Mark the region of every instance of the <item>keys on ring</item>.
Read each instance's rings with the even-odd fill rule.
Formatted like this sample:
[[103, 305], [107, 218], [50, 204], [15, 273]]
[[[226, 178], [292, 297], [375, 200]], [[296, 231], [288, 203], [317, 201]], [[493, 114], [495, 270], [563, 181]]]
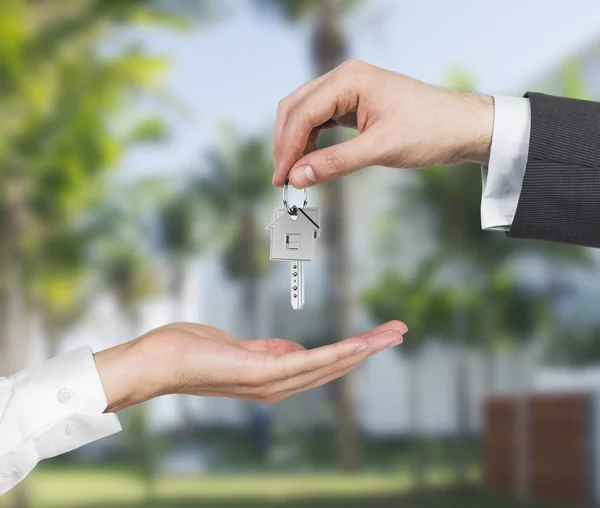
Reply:
[[303, 263], [313, 259], [316, 241], [320, 234], [319, 217], [319, 208], [308, 208], [307, 192], [304, 188], [304, 199], [302, 207], [289, 206], [287, 195], [289, 182], [287, 179], [283, 188], [283, 208], [276, 209], [274, 213], [274, 220], [266, 228], [270, 233], [270, 260], [288, 261], [290, 265], [291, 305], [296, 310], [302, 309], [305, 304]]

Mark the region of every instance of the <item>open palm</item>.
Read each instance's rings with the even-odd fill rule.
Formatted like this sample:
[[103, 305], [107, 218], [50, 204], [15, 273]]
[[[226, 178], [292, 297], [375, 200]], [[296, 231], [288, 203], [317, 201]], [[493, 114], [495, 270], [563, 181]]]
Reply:
[[408, 329], [404, 323], [392, 321], [355, 337], [307, 351], [302, 345], [279, 338], [270, 338], [241, 341], [214, 327], [190, 323], [173, 323], [150, 332], [149, 338], [158, 352], [174, 367], [172, 393], [239, 398], [265, 402], [276, 402], [294, 393], [310, 389], [327, 383], [345, 374], [371, 355], [402, 342], [402, 335]]

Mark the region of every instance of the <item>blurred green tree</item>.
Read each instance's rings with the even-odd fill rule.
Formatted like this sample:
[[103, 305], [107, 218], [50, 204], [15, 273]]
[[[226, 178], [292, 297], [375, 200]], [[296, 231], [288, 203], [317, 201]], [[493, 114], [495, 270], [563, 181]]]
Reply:
[[419, 392], [420, 380], [420, 366], [418, 362], [419, 354], [429, 338], [444, 335], [450, 315], [452, 293], [438, 285], [434, 281], [439, 261], [436, 257], [421, 262], [415, 273], [408, 276], [402, 275], [396, 271], [383, 271], [374, 285], [367, 289], [361, 299], [367, 311], [375, 322], [383, 322], [410, 317], [410, 339], [404, 342], [403, 347], [396, 350], [406, 358], [409, 373], [407, 380], [408, 406], [410, 425], [410, 436], [412, 443], [410, 460], [412, 476], [412, 484], [415, 489], [421, 489], [425, 484], [426, 466], [425, 445], [422, 435], [421, 409]]
[[[148, 255], [139, 249], [139, 243], [133, 243], [113, 242], [105, 251], [105, 258], [101, 260], [101, 268], [107, 288], [114, 294], [120, 310], [127, 324], [127, 337], [137, 337], [140, 333], [140, 304], [156, 292], [158, 287], [153, 268]], [[135, 468], [144, 485], [147, 499], [152, 501], [155, 493], [154, 489], [157, 470], [157, 458], [154, 444], [150, 434], [149, 403], [144, 403], [131, 408], [126, 415], [128, 432], [130, 446]]]
[[127, 434], [136, 473], [144, 485], [146, 501], [146, 506], [151, 506], [156, 497], [156, 479], [158, 472], [158, 456], [156, 448], [153, 444], [150, 427], [150, 419], [149, 402], [145, 402], [127, 409], [125, 414]]
[[575, 322], [566, 327], [562, 328], [565, 336], [568, 336], [569, 340], [564, 340], [554, 344], [548, 358], [549, 362], [578, 367], [584, 367], [597, 366], [600, 362], [600, 326], [597, 324], [587, 324], [583, 326], [579, 323]]
[[[24, 320], [27, 311], [22, 307], [19, 316], [11, 315], [5, 309], [25, 294], [24, 281], [35, 260], [44, 260], [39, 254], [44, 244], [51, 243], [56, 229], [65, 232], [83, 215], [102, 200], [106, 173], [119, 159], [121, 153], [131, 144], [154, 137], [162, 128], [160, 120], [140, 118], [132, 129], [120, 132], [110, 123], [126, 105], [131, 93], [149, 91], [164, 68], [165, 61], [134, 48], [124, 48], [111, 58], [100, 53], [98, 46], [107, 29], [108, 17], [93, 18], [79, 33], [61, 26], [81, 16], [86, 9], [71, 2], [59, 2], [49, 9], [47, 3], [12, 0], [0, 6], [0, 23], [4, 28], [0, 36], [0, 112], [11, 120], [0, 127], [0, 232], [3, 240], [0, 255], [0, 288], [4, 326], [12, 320]], [[143, 2], [136, 2], [127, 13], [142, 12]], [[7, 349], [7, 335], [4, 330], [0, 335], [0, 341]], [[2, 365], [4, 371], [12, 370], [20, 365]], [[102, 2], [89, 2], [86, 6], [98, 5]], [[54, 35], [47, 41], [50, 31]]]
[[[185, 304], [185, 283], [187, 279], [190, 259], [201, 251], [208, 237], [203, 228], [206, 224], [205, 209], [199, 198], [194, 178], [189, 175], [183, 175], [183, 181], [177, 181], [160, 179], [146, 182], [146, 187], [150, 192], [150, 202], [155, 211], [151, 212], [157, 231], [159, 250], [165, 258], [170, 273], [167, 282], [167, 292], [170, 296], [172, 308], [171, 321], [176, 322], [183, 321], [182, 311]], [[177, 403], [184, 426], [190, 439], [194, 439], [196, 430], [196, 421], [189, 396], [177, 395]]]
[[[439, 258], [436, 277], [453, 290], [442, 303], [454, 306], [450, 315], [447, 308], [432, 310], [444, 318], [446, 330], [432, 329], [423, 333], [430, 334], [439, 331], [446, 340], [451, 340], [459, 350], [456, 369], [458, 429], [457, 478], [460, 483], [466, 480], [465, 442], [467, 438], [468, 409], [466, 355], [459, 352], [476, 347], [483, 350], [489, 361], [486, 370], [486, 392], [491, 390], [494, 377], [492, 353], [501, 345], [515, 348], [533, 338], [540, 326], [547, 326], [539, 320], [550, 315], [548, 308], [552, 306], [557, 291], [536, 292], [529, 290], [518, 280], [514, 267], [521, 261], [531, 257], [540, 265], [546, 265], [549, 273], [556, 274], [577, 266], [587, 266], [589, 262], [586, 251], [577, 247], [526, 241], [511, 241], [499, 234], [482, 231], [480, 226], [481, 186], [479, 179], [473, 176], [480, 171], [476, 164], [458, 164], [449, 166], [437, 166], [418, 171], [409, 184], [399, 188], [395, 217], [409, 216], [426, 230], [433, 244], [432, 255]], [[380, 293], [379, 299], [404, 299], [406, 315], [393, 317], [406, 319], [411, 326], [411, 338], [414, 334], [413, 318], [419, 323], [419, 316], [409, 303], [413, 297], [418, 299], [422, 297], [422, 290], [406, 291], [395, 297], [385, 291], [389, 288], [383, 280], [370, 293]], [[451, 75], [454, 89], [473, 90], [472, 82], [465, 73], [454, 71]], [[370, 301], [367, 306], [375, 319], [384, 319]], [[430, 297], [435, 302], [441, 303], [432, 291]], [[573, 83], [574, 77], [570, 75], [568, 82]], [[418, 281], [418, 272], [414, 277]]]
[[[144, 202], [148, 201], [148, 194], [153, 195], [153, 186], [142, 183], [132, 188], [125, 187], [92, 216], [88, 222], [89, 240], [85, 245], [88, 251], [88, 266], [92, 272], [94, 293], [103, 290], [113, 295], [120, 314], [126, 325], [125, 337], [129, 339], [141, 334], [141, 305], [158, 292], [161, 281], [157, 276], [156, 261], [150, 254], [149, 227]], [[134, 465], [145, 487], [147, 499], [153, 500], [158, 457], [150, 435], [149, 404], [145, 403], [129, 409], [124, 416], [128, 423], [127, 427]]]
[[[523, 292], [521, 285], [506, 266], [528, 257], [535, 258], [538, 264], [547, 266], [549, 272], [559, 273], [570, 267], [588, 265], [587, 251], [577, 247], [526, 241], [511, 241], [498, 234], [491, 234], [481, 230], [480, 223], [481, 189], [479, 180], [472, 175], [480, 170], [476, 164], [459, 164], [447, 167], [437, 166], [420, 171], [414, 185], [399, 201], [412, 214], [419, 210], [430, 219], [431, 232], [448, 267], [452, 267], [454, 283], [463, 288], [470, 288], [479, 295], [483, 304], [479, 306], [482, 318], [471, 324], [467, 316], [469, 310], [458, 298], [452, 325], [454, 330], [450, 337], [461, 348], [476, 346], [484, 350], [488, 358], [486, 390], [491, 390], [494, 376], [492, 354], [500, 344], [515, 347], [532, 338], [535, 328], [530, 328], [526, 334], [519, 328], [532, 314], [525, 295], [547, 306], [552, 306], [552, 291], [545, 295]], [[459, 390], [459, 441], [465, 442], [467, 417], [466, 370], [459, 364], [457, 371]], [[468, 75], [456, 71], [451, 75], [453, 88], [471, 91], [474, 87]], [[518, 297], [522, 305], [514, 306], [511, 313], [501, 313], [502, 302], [494, 297], [504, 298]], [[459, 455], [457, 470], [459, 481], [464, 481], [467, 467]], [[575, 80], [572, 70], [565, 82], [573, 84]], [[503, 280], [503, 294], [499, 294], [498, 280]], [[538, 317], [549, 313], [536, 312]]]
[[[242, 139], [229, 125], [223, 125], [223, 144], [208, 154], [207, 171], [190, 186], [203, 206], [207, 226], [203, 234], [215, 241], [224, 250], [223, 263], [226, 272], [231, 279], [241, 284], [242, 290], [241, 313], [244, 326], [244, 338], [256, 338], [259, 334], [259, 308], [261, 280], [269, 266], [268, 245], [265, 238], [264, 227], [258, 217], [260, 210], [273, 192], [272, 179], [273, 164], [266, 138], [259, 135]], [[247, 418], [265, 423], [262, 429], [268, 429], [268, 416], [262, 405], [255, 403], [246, 403]], [[191, 415], [186, 411], [186, 420], [190, 429], [193, 425]], [[264, 440], [254, 436], [257, 443]]]
[[[45, 317], [52, 333], [80, 313], [79, 282], [83, 280], [82, 251], [68, 243], [78, 235], [79, 221], [103, 201], [107, 174], [130, 145], [159, 137], [164, 130], [163, 121], [155, 118], [145, 118], [131, 110], [127, 122], [116, 123], [123, 111], [135, 104], [132, 98], [136, 93], [160, 92], [157, 79], [167, 62], [134, 46], [109, 40], [121, 28], [140, 22], [180, 28], [187, 26], [205, 2], [137, 0], [128, 3], [112, 0], [36, 2], [24, 0], [8, 0], [0, 4], [0, 114], [5, 119], [0, 126], [0, 320], [0, 372], [9, 373], [24, 365], [28, 333], [17, 333], [20, 341], [10, 340], [9, 331], [20, 325], [23, 332], [33, 302]], [[120, 269], [115, 265], [110, 273], [126, 273], [134, 265], [120, 256]], [[26, 506], [28, 501], [23, 489], [18, 489], [13, 499], [15, 506]], [[123, 302], [129, 302], [130, 294], [121, 287], [119, 294]], [[75, 262], [71, 265], [56, 260], [62, 255]], [[67, 296], [68, 285], [76, 283], [78, 287]], [[48, 256], [41, 254], [44, 248], [49, 249]]]
[[183, 189], [176, 189], [165, 199], [159, 205], [156, 220], [158, 228], [159, 243], [161, 250], [166, 256], [170, 271], [169, 291], [173, 306], [171, 320], [175, 322], [182, 320], [182, 310], [185, 298], [184, 287], [189, 261], [192, 256], [200, 252], [206, 239], [202, 227], [205, 221], [201, 217], [202, 207], [195, 192], [186, 184]]
[[71, 228], [62, 229], [56, 228], [52, 233], [45, 236], [38, 250], [32, 251], [29, 257], [22, 260], [24, 267], [24, 280], [27, 293], [28, 308], [40, 315], [47, 341], [47, 356], [52, 357], [58, 354], [59, 340], [66, 331], [83, 316], [94, 295], [94, 285], [90, 276], [90, 267], [85, 253], [91, 239], [88, 231]]
[[265, 240], [264, 228], [259, 222], [257, 216], [259, 210], [274, 190], [271, 184], [272, 174], [272, 160], [266, 140], [262, 136], [240, 139], [230, 128], [226, 127], [226, 144], [209, 154], [206, 173], [196, 181], [195, 188], [200, 200], [207, 206], [206, 213], [210, 231], [209, 235], [222, 245], [225, 251], [224, 262], [226, 270], [233, 280], [239, 281], [243, 285], [242, 307], [248, 338], [257, 337], [259, 289], [260, 280], [268, 266], [268, 246]]

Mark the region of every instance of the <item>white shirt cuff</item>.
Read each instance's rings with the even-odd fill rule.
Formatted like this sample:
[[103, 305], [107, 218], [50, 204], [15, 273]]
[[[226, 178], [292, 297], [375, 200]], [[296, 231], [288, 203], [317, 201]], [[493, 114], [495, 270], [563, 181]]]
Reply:
[[91, 349], [85, 347], [55, 358], [34, 367], [22, 371], [7, 379], [0, 380], [0, 402], [5, 401], [5, 406], [0, 405], [0, 495], [24, 478], [40, 460], [65, 453], [91, 442], [118, 432], [122, 429], [116, 414], [102, 414], [108, 405]]
[[482, 166], [482, 185], [481, 218], [482, 229], [506, 231], [512, 224], [517, 207], [527, 163], [530, 136], [531, 116], [529, 100], [525, 98], [494, 96], [495, 111], [493, 132], [490, 157], [488, 166]]

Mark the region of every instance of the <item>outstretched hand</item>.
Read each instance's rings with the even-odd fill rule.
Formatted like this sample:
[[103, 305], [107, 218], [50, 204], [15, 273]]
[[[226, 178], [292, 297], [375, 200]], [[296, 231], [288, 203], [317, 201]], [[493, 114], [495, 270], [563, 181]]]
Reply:
[[276, 402], [292, 394], [320, 386], [343, 376], [368, 357], [387, 348], [400, 344], [407, 329], [406, 325], [398, 321], [391, 321], [365, 333], [333, 344], [309, 350], [293, 342], [277, 338], [241, 341], [214, 327], [191, 323], [174, 323], [156, 329], [134, 341], [96, 354], [95, 358], [108, 401], [107, 411], [116, 411], [163, 394], [173, 393], [234, 398], [265, 402]]

